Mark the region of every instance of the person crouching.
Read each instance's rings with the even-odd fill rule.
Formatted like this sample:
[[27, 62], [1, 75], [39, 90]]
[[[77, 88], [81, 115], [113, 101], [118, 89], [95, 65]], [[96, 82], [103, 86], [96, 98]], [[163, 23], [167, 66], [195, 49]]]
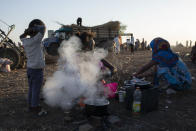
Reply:
[[162, 38], [158, 37], [158, 38], [153, 39], [150, 44], [150, 46], [152, 49], [152, 59], [149, 63], [145, 65], [137, 72], [132, 75], [136, 77], [137, 77], [149, 69], [154, 66], [156, 70], [155, 69], [154, 84], [156, 86], [160, 85], [159, 84], [159, 80], [162, 78], [164, 78], [169, 85], [168, 86], [169, 89], [180, 91], [181, 90], [190, 89], [191, 87], [192, 82], [191, 75], [185, 63], [181, 60], [177, 54], [173, 53], [173, 52], [170, 47], [170, 45], [168, 41]]

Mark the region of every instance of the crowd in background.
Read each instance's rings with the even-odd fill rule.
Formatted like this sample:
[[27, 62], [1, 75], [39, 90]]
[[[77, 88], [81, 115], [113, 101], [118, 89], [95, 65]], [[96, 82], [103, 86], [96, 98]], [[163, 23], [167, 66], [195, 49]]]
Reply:
[[193, 41], [191, 40], [186, 40], [186, 43], [185, 44], [181, 44], [183, 43], [181, 42], [176, 41], [176, 47], [181, 47], [179, 46], [183, 47], [190, 48], [194, 46]]
[[139, 39], [136, 39], [135, 41], [133, 34], [131, 34], [130, 37], [130, 39], [126, 39], [126, 42], [124, 43], [122, 43], [122, 37], [119, 35], [114, 38], [113, 44], [113, 48], [115, 53], [118, 54], [121, 52], [119, 51], [130, 51], [131, 54], [134, 54], [134, 51], [143, 50], [150, 50], [150, 47], [148, 43], [147, 45], [147, 41], [143, 38], [141, 43]]
[[[144, 38], [143, 38], [141, 43], [139, 39], [136, 39], [135, 41], [133, 34], [131, 34], [130, 37], [130, 39], [126, 39], [126, 42], [124, 43], [122, 43], [122, 37], [119, 35], [114, 38], [113, 43], [113, 51], [117, 54], [118, 54], [122, 51], [130, 51], [130, 54], [134, 54], [135, 51], [142, 50], [150, 50], [150, 46]], [[196, 61], [196, 42], [195, 40], [195, 45], [192, 47], [192, 41], [190, 40], [191, 41], [186, 41], [186, 48], [191, 47], [193, 48], [192, 49], [190, 55], [192, 62], [195, 63]], [[176, 42], [176, 46], [182, 45], [183, 48], [183, 45], [178, 43], [179, 42]]]

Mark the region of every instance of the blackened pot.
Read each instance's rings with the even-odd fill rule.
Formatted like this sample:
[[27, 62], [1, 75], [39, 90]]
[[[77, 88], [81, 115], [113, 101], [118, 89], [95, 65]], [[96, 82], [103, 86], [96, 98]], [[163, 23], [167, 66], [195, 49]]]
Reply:
[[[85, 105], [85, 112], [87, 116], [88, 117], [93, 116], [97, 116], [101, 117], [103, 116], [107, 116], [109, 115], [108, 110], [109, 101], [107, 100], [103, 100], [105, 101], [100, 103], [94, 102], [91, 101], [93, 100], [86, 100], [84, 101]], [[97, 101], [96, 99], [95, 101]]]

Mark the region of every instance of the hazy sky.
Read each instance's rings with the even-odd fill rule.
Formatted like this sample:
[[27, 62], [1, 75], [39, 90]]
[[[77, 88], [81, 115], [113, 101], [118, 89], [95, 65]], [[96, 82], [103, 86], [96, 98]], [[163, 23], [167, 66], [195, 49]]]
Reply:
[[[9, 24], [15, 24], [16, 26], [15, 30], [11, 33], [10, 37], [17, 42], [19, 41], [19, 36], [24, 30], [32, 19], [38, 18], [44, 21], [48, 29], [56, 29], [60, 26], [54, 22], [58, 21], [65, 24], [70, 24], [75, 23], [76, 20], [80, 15], [83, 19], [83, 25], [89, 26], [93, 26], [98, 24], [102, 24], [111, 20], [118, 20], [127, 26], [127, 32], [132, 32], [136, 38], [140, 39], [145, 38], [149, 42], [155, 37], [159, 36], [169, 40], [171, 44], [175, 44], [176, 41], [183, 42], [187, 40], [196, 41], [196, 0], [0, 0], [1, 11], [0, 18]], [[0, 28], [6, 30], [8, 28], [0, 22]]]

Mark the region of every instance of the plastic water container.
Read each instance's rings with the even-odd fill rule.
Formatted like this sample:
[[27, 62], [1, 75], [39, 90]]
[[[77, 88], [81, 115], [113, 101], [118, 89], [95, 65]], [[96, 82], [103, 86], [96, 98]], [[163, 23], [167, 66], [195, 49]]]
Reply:
[[[159, 92], [158, 88], [155, 88], [151, 85], [140, 86], [136, 85], [136, 87], [141, 87], [140, 88], [142, 94], [141, 103], [141, 112], [143, 113], [147, 113], [158, 109], [159, 103]], [[130, 88], [126, 88], [126, 94], [125, 103], [126, 103], [125, 105], [127, 109], [132, 111], [133, 107], [133, 101], [134, 97], [133, 99], [134, 96], [133, 95], [136, 89], [135, 88], [135, 87], [128, 87]]]
[[126, 92], [124, 91], [118, 91], [119, 101], [120, 102], [124, 102]]
[[137, 87], [135, 91], [134, 90], [133, 99], [133, 109], [132, 109], [134, 113], [138, 113], [141, 112], [141, 103], [142, 97], [142, 93], [140, 89], [140, 87]]

